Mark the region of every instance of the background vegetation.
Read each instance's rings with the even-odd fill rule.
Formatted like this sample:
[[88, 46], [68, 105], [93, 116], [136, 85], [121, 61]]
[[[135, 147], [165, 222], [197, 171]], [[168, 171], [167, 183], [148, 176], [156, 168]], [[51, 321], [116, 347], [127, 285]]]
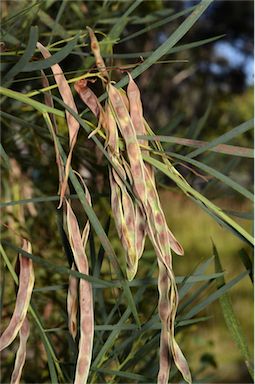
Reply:
[[[248, 233], [252, 231], [252, 205], [251, 198], [253, 165], [251, 120], [253, 113], [252, 71], [253, 49], [253, 1], [214, 1], [178, 43], [169, 49], [136, 79], [141, 91], [145, 117], [156, 135], [162, 135], [162, 145], [172, 158], [173, 163], [194, 189], [218, 206]], [[252, 247], [237, 226], [231, 226], [191, 199], [165, 174], [157, 172], [157, 180], [162, 204], [170, 226], [185, 249], [185, 257], [174, 256], [174, 267], [178, 280], [181, 300], [177, 320], [177, 334], [191, 368], [194, 382], [235, 383], [253, 382], [245, 363], [253, 346], [253, 322], [251, 268]], [[1, 125], [2, 129], [2, 169], [1, 173], [2, 195], [2, 241], [1, 255], [5, 261], [1, 263], [1, 322], [4, 329], [8, 323], [13, 310], [15, 299], [13, 281], [6, 265], [6, 256], [14, 267], [19, 243], [18, 235], [28, 237], [32, 243], [36, 274], [36, 282], [32, 303], [43, 325], [44, 333], [52, 345], [67, 382], [72, 380], [77, 346], [73, 343], [67, 330], [66, 299], [69, 266], [58, 203], [57, 189], [58, 179], [53, 143], [41, 114], [29, 104], [2, 93]], [[51, 53], [65, 52], [67, 42], [80, 32], [74, 48], [59, 62], [68, 80], [74, 78], [94, 68], [94, 60], [91, 54], [86, 29], [87, 25], [93, 28], [102, 39], [101, 48], [109, 68], [118, 68], [112, 74], [116, 82], [124, 78], [123, 70], [138, 68], [172, 35], [192, 11], [197, 1], [87, 1], [2, 1], [1, 46], [2, 86], [23, 95], [28, 94], [31, 99], [43, 102], [43, 94], [31, 95], [33, 91], [42, 88], [39, 68], [33, 71], [27, 63], [10, 73], [27, 49], [32, 24], [39, 28], [39, 41], [48, 46]], [[155, 382], [158, 366], [159, 322], [156, 311], [158, 296], [157, 287], [154, 280], [157, 276], [154, 253], [148, 241], [137, 277], [131, 287], [142, 326], [139, 331], [121, 289], [116, 287], [95, 289], [95, 340], [91, 379], [93, 383], [114, 382], [128, 383], [141, 382]], [[124, 266], [123, 250], [117, 237], [109, 203], [108, 169], [92, 140], [88, 140], [86, 131], [81, 128], [72, 164], [84, 177], [91, 193], [94, 209], [120, 261], [120, 266]], [[28, 347], [27, 360], [22, 377], [25, 383], [52, 382], [52, 369], [38, 328], [32, 324]], [[91, 274], [104, 280], [111, 281], [115, 276], [94, 228], [90, 235], [88, 253], [91, 264]], [[16, 341], [2, 353], [1, 382], [9, 382], [17, 346]], [[67, 151], [68, 140], [65, 119], [57, 116], [60, 142]], [[82, 225], [85, 219], [75, 191], [71, 189], [74, 207]], [[75, 94], [77, 109], [83, 118], [93, 122], [93, 118]], [[34, 64], [41, 59], [36, 49], [28, 60]], [[215, 143], [207, 150], [199, 149], [202, 141]], [[182, 277], [199, 274], [199, 278], [182, 283]], [[173, 382], [179, 382], [180, 378], [173, 367], [171, 374]], [[91, 86], [99, 97], [102, 91], [97, 83]], [[54, 84], [50, 68], [45, 68], [50, 83]], [[212, 275], [223, 270], [225, 283], [220, 275]], [[215, 148], [219, 144], [236, 146]], [[24, 214], [25, 224], [20, 219]], [[53, 95], [60, 96], [55, 89]]]

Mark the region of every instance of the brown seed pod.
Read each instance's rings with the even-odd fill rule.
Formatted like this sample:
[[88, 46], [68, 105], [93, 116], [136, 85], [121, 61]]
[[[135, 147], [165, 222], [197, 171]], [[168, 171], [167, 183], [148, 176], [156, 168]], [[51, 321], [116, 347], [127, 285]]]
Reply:
[[[87, 382], [91, 362], [94, 331], [94, 316], [93, 303], [92, 288], [90, 283], [81, 278], [80, 283], [80, 334], [79, 349], [76, 368], [75, 379], [74, 384], [83, 384]], [[66, 200], [67, 212], [67, 225], [70, 244], [73, 252], [78, 271], [85, 274], [89, 275], [89, 267], [84, 245], [87, 241], [89, 231], [86, 229], [85, 233], [86, 235], [82, 240], [82, 238], [77, 220], [70, 204]], [[86, 228], [90, 225], [87, 221]]]
[[87, 27], [87, 29], [89, 32], [91, 43], [91, 48], [96, 60], [96, 65], [98, 69], [102, 74], [105, 79], [109, 79], [108, 73], [103, 59], [102, 58], [100, 51], [100, 47], [97, 39], [95, 35], [93, 30], [89, 27]]
[[[74, 276], [70, 276], [69, 279], [69, 283], [67, 297], [67, 305], [68, 323], [68, 327], [73, 339], [75, 339], [77, 334], [77, 326], [78, 328], [77, 321], [78, 301], [78, 279]], [[73, 262], [72, 269], [72, 270], [76, 270], [74, 263]]]
[[[32, 293], [35, 279], [34, 274], [33, 264], [32, 260], [25, 257], [19, 254], [20, 269], [19, 282], [19, 286], [15, 306], [14, 311], [12, 317], [8, 326], [2, 334], [0, 338], [0, 352], [4, 349], [9, 346], [16, 337], [21, 328], [26, 316], [27, 312], [29, 306]], [[22, 248], [27, 252], [31, 253], [31, 244], [26, 240], [24, 240]]]
[[[61, 207], [65, 193], [66, 193], [68, 177], [69, 174], [73, 150], [76, 143], [79, 128], [79, 124], [77, 120], [66, 110], [66, 115], [68, 128], [69, 132], [69, 146], [70, 148], [66, 163], [65, 170], [65, 176], [61, 186], [59, 208]], [[78, 113], [74, 100], [71, 89], [65, 77], [61, 68], [58, 64], [51, 65], [51, 68], [56, 82], [58, 86], [59, 91], [64, 102], [66, 104], [75, 112]], [[42, 44], [38, 42], [37, 47], [45, 58], [51, 57], [50, 53]]]
[[107, 86], [107, 90], [109, 97], [110, 104], [112, 108], [115, 118], [124, 140], [126, 145], [126, 149], [129, 160], [132, 176], [134, 184], [134, 191], [137, 197], [146, 205], [147, 199], [147, 194], [145, 182], [144, 170], [144, 166], [139, 145], [136, 136], [135, 130], [131, 119], [119, 91], [110, 83]]
[[10, 384], [19, 384], [22, 372], [23, 367], [25, 363], [26, 355], [26, 348], [27, 340], [29, 336], [30, 332], [30, 328], [28, 319], [26, 316], [25, 318], [21, 328], [19, 332], [19, 335], [20, 341], [16, 356], [15, 361], [14, 369], [12, 373]]

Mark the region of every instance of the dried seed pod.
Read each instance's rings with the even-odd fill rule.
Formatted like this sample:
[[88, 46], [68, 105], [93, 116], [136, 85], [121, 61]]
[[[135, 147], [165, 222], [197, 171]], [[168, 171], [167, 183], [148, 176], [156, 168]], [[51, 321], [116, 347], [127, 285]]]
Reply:
[[[57, 63], [51, 66], [54, 77], [59, 89], [59, 91], [64, 102], [77, 113], [78, 113], [73, 97], [71, 89], [65, 77], [61, 68]], [[67, 111], [66, 112], [67, 121], [69, 132], [69, 141], [70, 147], [74, 146], [77, 138], [77, 134], [79, 129], [79, 124], [77, 120]], [[45, 58], [51, 57], [50, 52], [38, 41], [37, 47]]]
[[119, 92], [121, 96], [126, 108], [130, 115], [130, 107], [129, 100], [125, 91], [121, 88], [119, 88]]
[[[50, 114], [50, 119], [53, 125], [49, 124], [48, 125], [53, 139], [56, 158], [56, 163], [58, 168], [59, 180], [59, 192], [60, 194], [62, 184], [64, 180], [64, 166], [58, 147], [56, 140], [56, 134], [58, 133], [58, 129], [56, 121], [55, 116], [54, 114]], [[44, 96], [45, 104], [49, 106], [50, 107], [54, 107], [52, 96], [50, 91], [44, 93]], [[49, 87], [49, 82], [43, 70], [41, 70], [42, 80], [43, 86], [46, 87], [44, 88]]]
[[182, 246], [177, 240], [174, 236], [172, 232], [171, 232], [169, 228], [168, 229], [168, 233], [170, 245], [171, 249], [178, 255], [183, 256], [184, 254], [184, 250]]
[[192, 382], [191, 374], [185, 357], [184, 356], [180, 348], [174, 338], [173, 337], [171, 348], [174, 361], [176, 366], [180, 372], [181, 372], [184, 379], [186, 381], [191, 384]]
[[[127, 95], [129, 100], [130, 110], [130, 115], [137, 135], [146, 135], [146, 131], [145, 120], [143, 116], [143, 110], [140, 91], [138, 87], [132, 78], [131, 74], [128, 72], [129, 78], [129, 83], [127, 89]], [[153, 169], [151, 165], [145, 162], [145, 167], [146, 167], [151, 177], [154, 181]], [[148, 147], [148, 141], [144, 140], [139, 140], [140, 145]], [[149, 156], [149, 151], [145, 149], [141, 149], [142, 154]]]
[[155, 233], [159, 237], [162, 247], [164, 247], [164, 254], [168, 255], [170, 251], [169, 246], [178, 254], [183, 254], [183, 249], [179, 242], [176, 239], [169, 229], [167, 225], [166, 221], [160, 202], [154, 181], [153, 181], [147, 168], [145, 170], [146, 183], [148, 194], [148, 205], [150, 205], [153, 215], [152, 217], [150, 213], [149, 216], [151, 221], [153, 216], [153, 225], [155, 228]]
[[[110, 172], [110, 182], [112, 193], [112, 208], [118, 233], [122, 242], [123, 246], [126, 251], [127, 269], [127, 275], [129, 280], [133, 279], [136, 273], [138, 264], [138, 259], [142, 249], [137, 249], [137, 242], [136, 238], [137, 234], [136, 215], [133, 202], [122, 180], [114, 169]], [[117, 126], [113, 115], [108, 104], [106, 106], [106, 114], [108, 118], [108, 152], [118, 171], [124, 180], [126, 179], [126, 167], [119, 155]], [[141, 239], [139, 245], [141, 248], [143, 244]]]
[[96, 65], [98, 69], [106, 79], [110, 79], [109, 78], [104, 61], [102, 58], [100, 51], [100, 47], [97, 39], [93, 31], [90, 27], [87, 27], [87, 28], [89, 32], [91, 43], [91, 48], [96, 60]]
[[[79, 124], [77, 120], [66, 110], [66, 115], [68, 128], [69, 132], [69, 146], [70, 148], [66, 163], [65, 170], [65, 176], [61, 186], [59, 207], [61, 207], [65, 193], [66, 193], [68, 177], [70, 169], [72, 154], [77, 138], [79, 128]], [[78, 113], [73, 97], [71, 89], [65, 77], [61, 68], [57, 63], [51, 66], [54, 77], [59, 89], [59, 91], [63, 100], [74, 112]], [[38, 41], [37, 47], [45, 58], [51, 57], [51, 55], [47, 49], [40, 43]]]
[[[176, 366], [182, 374], [184, 379], [189, 383], [191, 383], [191, 375], [185, 358], [174, 338], [174, 324], [178, 303], [178, 293], [173, 271], [169, 276], [169, 272], [163, 263], [158, 259], [159, 269], [158, 285], [159, 295], [159, 304], [158, 306], [159, 314], [162, 324], [160, 348], [160, 367], [158, 375], [158, 383], [163, 384], [167, 384], [170, 366], [170, 351]], [[170, 257], [168, 261], [170, 265]]]
[[110, 107], [108, 102], [107, 104], [106, 102], [105, 110], [106, 115], [106, 119], [107, 125], [106, 123], [107, 139], [107, 145], [109, 154], [118, 158], [120, 154], [118, 142], [119, 137], [118, 136], [118, 132], [117, 125]]
[[125, 155], [120, 154], [120, 156], [121, 162], [125, 171], [127, 178], [129, 181], [131, 185], [132, 187], [134, 183], [133, 184], [133, 179], [130, 165], [129, 164], [126, 160], [124, 156]]
[[115, 171], [113, 170], [110, 174], [111, 195], [112, 207], [116, 227], [123, 246], [126, 252], [127, 272], [128, 280], [132, 280], [137, 272], [138, 262], [138, 255], [136, 245], [136, 227], [135, 229], [136, 221], [135, 212], [133, 202], [124, 184]]
[[[21, 328], [26, 316], [30, 301], [33, 289], [34, 283], [34, 272], [32, 260], [29, 259], [19, 254], [20, 269], [19, 282], [19, 286], [15, 306], [13, 314], [9, 324], [5, 331], [2, 334], [0, 338], [0, 351], [4, 349], [9, 346], [16, 337], [18, 333]], [[31, 253], [31, 244], [26, 240], [24, 240], [22, 248], [27, 252]]]
[[151, 179], [149, 171], [145, 168], [146, 184], [148, 191], [148, 203], [146, 208], [147, 220], [147, 231], [154, 247], [158, 258], [159, 272], [158, 284], [159, 296], [159, 314], [162, 324], [160, 351], [160, 367], [158, 377], [158, 383], [163, 384], [167, 384], [169, 375], [170, 365], [170, 352], [171, 352], [176, 365], [186, 381], [190, 382], [191, 378], [187, 363], [183, 355], [174, 338], [174, 323], [178, 302], [178, 294], [172, 267], [171, 247], [178, 253], [182, 253], [182, 248], [170, 231], [167, 225], [164, 214], [161, 207], [154, 181]]
[[164, 325], [162, 323], [162, 328], [160, 337], [159, 364], [159, 371], [157, 379], [157, 384], [168, 384], [170, 368], [170, 364], [169, 343], [169, 336], [168, 331]]
[[[79, 351], [77, 361], [74, 384], [83, 384], [87, 382], [91, 361], [92, 355], [94, 328], [94, 321], [93, 300], [91, 284], [85, 280], [81, 279], [80, 282], [80, 332]], [[67, 212], [67, 225], [70, 244], [72, 249], [77, 267], [80, 273], [89, 274], [89, 267], [84, 245], [77, 220], [69, 203], [66, 200]], [[87, 240], [86, 236], [83, 241]], [[89, 226], [89, 223], [85, 224]]]
[[158, 285], [159, 295], [158, 310], [159, 316], [161, 320], [162, 326], [160, 344], [160, 355], [158, 379], [158, 384], [167, 384], [168, 382], [170, 367], [170, 346], [169, 342], [173, 335], [169, 331], [169, 318], [171, 314], [171, 304], [169, 295], [170, 285], [171, 285], [168, 272], [164, 264], [158, 259], [159, 272], [158, 277]]
[[[138, 258], [136, 250], [135, 229], [136, 220], [135, 216], [135, 212], [132, 199], [130, 197], [122, 180], [114, 169], [110, 174], [110, 182], [112, 193], [112, 207], [118, 233], [122, 242], [123, 246], [126, 251], [127, 271], [128, 279], [132, 279], [137, 271], [137, 266]], [[108, 103], [106, 105], [106, 111], [104, 114], [104, 127], [107, 133], [108, 153], [118, 172], [123, 179], [126, 179], [126, 173], [124, 168], [123, 168], [119, 154], [118, 139], [118, 132], [116, 123]], [[96, 96], [93, 94], [90, 98], [93, 102], [92, 111], [96, 114], [102, 115], [101, 106], [97, 100]], [[75, 87], [85, 103], [89, 103], [79, 84]], [[94, 107], [96, 104], [100, 105], [98, 114]]]
[[134, 191], [137, 197], [141, 200], [144, 205], [146, 205], [147, 199], [147, 194], [145, 182], [144, 170], [144, 166], [139, 145], [136, 136], [135, 130], [128, 112], [122, 98], [120, 93], [110, 82], [107, 86], [107, 90], [109, 97], [110, 104], [114, 113], [114, 116], [116, 120], [126, 145], [127, 153], [129, 160], [132, 176], [134, 183]]
[[109, 169], [109, 178], [111, 190], [111, 203], [112, 211], [114, 219], [117, 232], [120, 239], [122, 238], [122, 219], [123, 214], [121, 200], [121, 191], [119, 186], [114, 179], [112, 174], [113, 170]]
[[[190, 382], [191, 379], [189, 370], [185, 359], [174, 338], [174, 323], [178, 302], [178, 294], [172, 267], [171, 247], [177, 254], [183, 254], [183, 249], [172, 233], [168, 228], [164, 214], [161, 207], [155, 184], [153, 168], [146, 163], [145, 170], [145, 179], [148, 196], [148, 203], [145, 209], [147, 217], [147, 231], [154, 247], [158, 258], [159, 272], [158, 284], [159, 294], [159, 315], [162, 323], [162, 327], [160, 347], [160, 367], [158, 377], [158, 383], [163, 384], [168, 383], [170, 364], [170, 351], [172, 354], [177, 367], [183, 375], [184, 379]], [[140, 91], [130, 75], [129, 76], [130, 80], [127, 90], [130, 108], [130, 115], [137, 134], [142, 135], [146, 135], [146, 126], [143, 115]], [[145, 141], [141, 141], [142, 145], [146, 146], [149, 144]]]
[[[69, 279], [69, 283], [67, 297], [67, 304], [68, 322], [68, 326], [71, 336], [72, 334], [72, 336], [74, 340], [77, 334], [77, 321], [78, 301], [78, 280], [75, 276], [70, 276]], [[73, 262], [72, 269], [72, 270], [76, 270], [74, 263]]]
[[133, 279], [137, 271], [138, 263], [138, 254], [136, 246], [136, 220], [134, 207], [133, 202], [131, 198], [126, 189], [123, 186], [122, 191], [122, 196], [123, 218], [123, 224], [122, 235], [123, 233], [122, 241], [123, 245], [126, 244], [127, 258], [127, 275], [129, 282]]
[[136, 202], [135, 207], [135, 223], [136, 243], [136, 249], [138, 258], [139, 260], [142, 256], [144, 249], [145, 242], [146, 238], [146, 225], [145, 216], [141, 207]]
[[[130, 116], [132, 120], [136, 133], [136, 134], [140, 135], [144, 135], [146, 134], [146, 130], [144, 126], [143, 110], [142, 105], [140, 91], [138, 87], [132, 78], [131, 74], [129, 73], [128, 72], [129, 78], [129, 83], [127, 89], [127, 94], [129, 102], [130, 108]], [[141, 142], [145, 145], [147, 145], [146, 141]]]
[[16, 355], [14, 369], [12, 374], [10, 383], [13, 384], [19, 384], [22, 372], [23, 367], [25, 363], [26, 355], [26, 346], [30, 331], [29, 321], [28, 320], [26, 316], [25, 318], [21, 328], [19, 332], [19, 336], [20, 340], [19, 347]]
[[97, 128], [92, 132], [89, 134], [88, 138], [90, 138], [96, 133], [100, 130], [100, 129], [102, 125], [105, 130], [106, 124], [106, 118], [105, 113], [97, 97], [94, 93], [88, 86], [88, 80], [84, 79], [81, 79], [75, 83], [74, 87], [77, 92], [84, 103], [90, 108], [93, 113], [99, 120]]
[[88, 80], [86, 79], [81, 79], [75, 83], [74, 86], [75, 89], [84, 103], [88, 106], [96, 117], [99, 117], [100, 111], [102, 108], [101, 104], [99, 102], [97, 97], [94, 93], [88, 86]]
[[109, 155], [117, 170], [119, 174], [122, 178], [124, 181], [126, 178], [126, 173], [124, 167], [123, 169], [122, 161], [120, 157], [118, 142], [119, 137], [118, 136], [118, 132], [116, 122], [110, 108], [109, 104], [107, 102], [106, 106], [106, 110], [105, 114], [106, 118], [106, 122], [107, 142], [107, 148]]

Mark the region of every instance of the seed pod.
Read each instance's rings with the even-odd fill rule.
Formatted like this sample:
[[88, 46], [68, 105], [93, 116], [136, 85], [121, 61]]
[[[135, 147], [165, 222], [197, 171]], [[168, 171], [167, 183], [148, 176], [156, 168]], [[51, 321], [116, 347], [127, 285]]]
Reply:
[[136, 249], [138, 257], [139, 260], [142, 256], [144, 249], [145, 242], [146, 238], [146, 227], [145, 216], [141, 207], [136, 202], [135, 207], [135, 223], [136, 243]]
[[107, 142], [108, 150], [109, 154], [113, 154], [111, 155], [117, 157], [119, 156], [118, 135], [118, 132], [116, 122], [110, 108], [109, 104], [107, 103], [105, 108], [106, 112], [107, 130], [108, 137], [107, 138]]
[[133, 280], [134, 277], [137, 271], [138, 263], [138, 254], [136, 244], [136, 228], [135, 230], [136, 221], [135, 212], [133, 202], [131, 198], [126, 189], [127, 188], [122, 188], [122, 197], [123, 217], [124, 221], [123, 222], [123, 227], [122, 232], [123, 234], [122, 243], [126, 243], [127, 259], [127, 276], [129, 281]]
[[[114, 169], [110, 173], [110, 183], [112, 194], [112, 208], [118, 233], [124, 248], [126, 250], [127, 272], [128, 279], [132, 280], [137, 272], [138, 260], [143, 250], [144, 242], [142, 238], [142, 234], [141, 217], [136, 212], [134, 208], [134, 204], [122, 180]], [[123, 159], [119, 157], [118, 138], [118, 133], [116, 123], [110, 109], [108, 103], [106, 106], [106, 113], [108, 125], [107, 124], [108, 132], [108, 152], [112, 160], [116, 166], [120, 174], [125, 181], [127, 169]]]
[[[13, 314], [9, 324], [5, 331], [2, 334], [0, 338], [0, 351], [4, 349], [9, 346], [16, 337], [18, 333], [21, 328], [26, 316], [30, 301], [33, 289], [34, 283], [34, 272], [32, 260], [29, 259], [19, 254], [20, 269], [19, 282], [19, 286], [15, 306]], [[31, 245], [28, 241], [24, 240], [22, 248], [27, 252], [31, 253]]]
[[170, 365], [169, 343], [169, 337], [168, 332], [165, 326], [162, 323], [162, 328], [160, 338], [159, 362], [159, 371], [157, 379], [157, 383], [160, 384], [167, 384], [169, 379]]
[[[140, 91], [138, 87], [132, 78], [131, 74], [129, 73], [128, 72], [129, 78], [129, 83], [127, 89], [127, 94], [129, 102], [130, 108], [130, 116], [134, 126], [137, 135], [145, 135], [146, 131], [144, 125], [143, 111], [141, 99]], [[145, 141], [140, 142], [147, 146], [147, 141]]]
[[124, 184], [117, 174], [113, 169], [110, 173], [111, 199], [112, 205], [112, 209], [115, 221], [116, 228], [123, 246], [126, 252], [127, 274], [128, 280], [132, 280], [137, 272], [138, 260], [138, 255], [136, 245], [136, 232], [135, 228], [136, 222], [135, 212], [133, 202]]
[[130, 115], [130, 107], [129, 100], [126, 93], [123, 89], [120, 88], [118, 89], [121, 96], [124, 104], [126, 108]]
[[192, 382], [191, 374], [185, 357], [184, 356], [180, 348], [176, 342], [174, 338], [172, 340], [171, 347], [173, 358], [176, 366], [180, 372], [181, 372], [184, 379], [186, 381], [191, 384]]
[[118, 143], [118, 138], [119, 140], [117, 126], [113, 115], [110, 109], [109, 104], [107, 104], [106, 107], [106, 113], [105, 111], [106, 121], [107, 143], [107, 147], [108, 153], [117, 170], [119, 174], [122, 178], [124, 181], [126, 178], [126, 173], [124, 167], [123, 169], [122, 161], [120, 157], [120, 155]]
[[113, 170], [109, 169], [109, 178], [111, 190], [111, 203], [112, 211], [115, 222], [116, 229], [119, 237], [121, 241], [122, 235], [122, 218], [123, 214], [121, 202], [121, 191], [112, 174]]
[[[148, 194], [150, 202], [154, 215], [155, 221], [154, 221], [156, 233], [166, 241], [162, 242], [169, 243], [170, 247], [178, 254], [183, 254], [183, 249], [180, 243], [176, 239], [172, 233], [169, 229], [166, 222], [165, 216], [161, 207], [159, 197], [156, 188], [155, 184], [151, 178], [149, 173], [146, 168], [146, 181], [148, 190]], [[168, 253], [166, 247], [166, 254]], [[165, 239], [168, 238], [168, 240]]]
[[[129, 83], [127, 89], [127, 94], [129, 102], [130, 108], [130, 115], [137, 135], [146, 135], [147, 131], [145, 125], [145, 120], [143, 116], [143, 110], [140, 91], [138, 87], [132, 78], [131, 74], [128, 72], [129, 78]], [[151, 165], [145, 162], [145, 167], [146, 167], [152, 179], [154, 180], [153, 169]], [[147, 146], [148, 148], [148, 141], [144, 140], [139, 140], [140, 145]], [[142, 154], [149, 156], [149, 151], [145, 149], [141, 149]]]
[[145, 182], [144, 170], [144, 166], [139, 145], [136, 136], [135, 130], [128, 112], [119, 91], [109, 83], [107, 86], [107, 90], [109, 97], [110, 103], [119, 128], [124, 139], [131, 169], [132, 176], [134, 183], [134, 191], [137, 197], [146, 205], [147, 199], [147, 194]]
[[[93, 345], [94, 325], [93, 300], [92, 293], [92, 288], [90, 283], [83, 279], [80, 279], [80, 332], [79, 351], [77, 361], [74, 384], [83, 384], [87, 382], [91, 362]], [[67, 210], [67, 225], [70, 243], [74, 256], [77, 267], [80, 272], [89, 275], [89, 267], [78, 223], [70, 204], [66, 200]], [[85, 238], [84, 241], [88, 239]]]
[[156, 252], [158, 258], [159, 272], [158, 282], [159, 298], [159, 314], [162, 324], [160, 347], [160, 366], [158, 376], [158, 383], [163, 384], [167, 384], [169, 375], [170, 365], [170, 353], [172, 353], [173, 358], [177, 367], [183, 375], [184, 379], [190, 382], [191, 378], [187, 363], [183, 355], [174, 338], [174, 323], [178, 302], [178, 294], [172, 267], [171, 247], [176, 251], [180, 253], [182, 248], [170, 231], [167, 225], [165, 217], [161, 207], [159, 199], [154, 182], [151, 178], [149, 171], [145, 169], [146, 184], [148, 192], [148, 203], [146, 208], [147, 222], [147, 231]]
[[[56, 140], [56, 136], [58, 132], [58, 129], [55, 116], [54, 114], [50, 114], [50, 119], [52, 123], [51, 125], [49, 122], [48, 126], [50, 130], [53, 139], [56, 158], [56, 163], [58, 168], [59, 180], [59, 191], [58, 191], [60, 194], [62, 184], [64, 180], [64, 166], [58, 147]], [[45, 104], [49, 106], [50, 107], [54, 107], [52, 96], [50, 91], [44, 93], [44, 96]], [[49, 87], [49, 82], [43, 70], [41, 70], [42, 80], [43, 86], [46, 87], [44, 88]]]
[[97, 39], [93, 31], [90, 27], [86, 27], [89, 32], [91, 43], [91, 48], [96, 60], [96, 65], [98, 69], [107, 80], [109, 78], [104, 61], [102, 58], [100, 51], [100, 47]]
[[174, 324], [178, 303], [178, 294], [174, 276], [173, 273], [169, 274], [165, 266], [160, 260], [158, 260], [159, 268], [158, 286], [159, 294], [159, 314], [162, 324], [160, 347], [160, 367], [158, 375], [158, 383], [163, 384], [167, 384], [168, 380], [170, 365], [170, 351], [172, 355], [176, 366], [182, 374], [184, 379], [189, 383], [191, 383], [191, 376], [187, 362], [174, 337]]
[[26, 355], [26, 346], [30, 331], [29, 321], [28, 320], [26, 316], [25, 318], [21, 328], [19, 332], [19, 336], [20, 340], [19, 347], [16, 355], [14, 369], [12, 374], [10, 383], [13, 384], [19, 384], [22, 372], [23, 367], [25, 363]]
[[[63, 198], [66, 192], [67, 187], [67, 183], [71, 164], [72, 154], [77, 138], [79, 128], [79, 124], [77, 120], [66, 110], [66, 115], [68, 128], [69, 132], [69, 146], [70, 148], [66, 163], [65, 170], [65, 176], [61, 187], [59, 208], [62, 206]], [[65, 77], [61, 68], [57, 63], [51, 66], [54, 77], [59, 89], [59, 91], [63, 100], [74, 112], [78, 113], [73, 97], [71, 89]], [[38, 41], [37, 47], [45, 58], [51, 57], [51, 55], [47, 49], [40, 43]]]
[[184, 250], [182, 246], [177, 240], [174, 236], [172, 232], [171, 232], [169, 228], [168, 229], [168, 233], [170, 245], [171, 248], [176, 254], [181, 256], [184, 255]]
[[99, 117], [100, 111], [102, 108], [101, 104], [99, 102], [97, 97], [94, 93], [88, 86], [88, 80], [86, 79], [81, 79], [75, 83], [74, 86], [75, 89], [84, 103], [88, 106], [96, 117]]
[[[51, 69], [54, 75], [55, 80], [58, 86], [59, 91], [64, 102], [66, 104], [71, 108], [77, 113], [78, 113], [73, 97], [71, 89], [65, 77], [61, 68], [58, 64], [51, 65]], [[70, 148], [76, 141], [77, 135], [79, 128], [79, 124], [77, 120], [66, 110], [67, 123], [69, 131], [69, 140]], [[48, 58], [52, 56], [49, 51], [38, 41], [37, 46], [44, 58]]]
[[[70, 276], [69, 279], [69, 283], [67, 297], [67, 303], [68, 323], [68, 328], [74, 340], [77, 334], [77, 321], [78, 301], [78, 280], [75, 276]], [[76, 269], [74, 264], [73, 262], [72, 269], [72, 271]]]

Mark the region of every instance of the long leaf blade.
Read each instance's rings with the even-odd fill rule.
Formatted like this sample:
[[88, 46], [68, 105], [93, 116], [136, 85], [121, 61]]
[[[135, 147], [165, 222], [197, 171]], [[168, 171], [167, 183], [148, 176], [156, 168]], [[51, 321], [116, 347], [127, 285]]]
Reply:
[[[243, 357], [248, 370], [252, 378], [254, 378], [254, 372], [252, 364], [252, 358], [249, 349], [247, 341], [242, 329], [239, 321], [234, 312], [230, 297], [227, 291], [226, 293], [219, 297], [219, 300], [225, 321], [228, 329], [232, 337], [240, 351], [240, 352]], [[215, 272], [221, 272], [222, 268], [219, 255], [216, 247], [213, 242], [213, 251], [215, 258]], [[218, 281], [218, 286], [219, 288], [225, 285], [225, 281], [223, 275]]]
[[[140, 140], [157, 141], [182, 145], [184, 146], [201, 148], [210, 143], [209, 142], [184, 138], [169, 136], [156, 135], [152, 136], [146, 135], [139, 135], [138, 138]], [[252, 148], [243, 147], [224, 144], [220, 144], [216, 146], [208, 149], [208, 151], [213, 151], [213, 152], [225, 154], [234, 156], [238, 156], [248, 158], [254, 158], [254, 152]]]
[[[134, 69], [131, 73], [133, 79], [134, 79], [141, 74], [168, 52], [190, 29], [193, 25], [205, 11], [212, 2], [214, 0], [202, 0], [196, 7], [194, 10], [184, 21], [171, 35], [168, 39], [149, 56], [140, 66]], [[117, 87], [123, 87], [127, 82], [127, 78], [123, 78], [119, 83], [118, 81]]]
[[80, 35], [80, 33], [78, 33], [71, 41], [67, 43], [65, 47], [61, 48], [62, 49], [50, 57], [44, 60], [42, 60], [35, 62], [28, 63], [22, 70], [24, 72], [29, 72], [38, 70], [42, 70], [50, 67], [58, 63], [68, 56], [72, 51], [75, 46]]
[[144, 160], [148, 162], [154, 166], [173, 180], [189, 197], [194, 198], [195, 201], [206, 206], [212, 214], [216, 216], [223, 222], [225, 222], [232, 228], [242, 236], [253, 246], [254, 240], [252, 236], [243, 228], [222, 211], [222, 210], [210, 201], [204, 196], [195, 190], [181, 179], [181, 178], [169, 171], [167, 167], [159, 161], [150, 157], [143, 155]]
[[190, 159], [189, 157], [180, 155], [172, 152], [167, 152], [169, 155], [173, 157], [189, 163], [193, 165], [218, 179], [218, 180], [222, 181], [223, 184], [227, 185], [248, 199], [252, 201], [253, 201], [254, 197], [252, 193], [229, 177], [220, 172], [213, 168], [196, 160]]
[[187, 155], [189, 158], [197, 157], [196, 156], [200, 155], [206, 151], [215, 147], [220, 144], [226, 143], [235, 137], [239, 135], [244, 133], [253, 128], [254, 124], [254, 123], [253, 119], [252, 119], [245, 122], [234, 128], [230, 131], [224, 134], [213, 140], [202, 148], [199, 148], [193, 151]]
[[23, 70], [25, 66], [33, 55], [36, 48], [36, 44], [38, 39], [38, 28], [37, 26], [33, 26], [30, 30], [28, 43], [23, 55], [22, 56], [19, 60], [9, 71], [4, 77], [2, 80], [3, 84], [9, 81], [10, 80]]

